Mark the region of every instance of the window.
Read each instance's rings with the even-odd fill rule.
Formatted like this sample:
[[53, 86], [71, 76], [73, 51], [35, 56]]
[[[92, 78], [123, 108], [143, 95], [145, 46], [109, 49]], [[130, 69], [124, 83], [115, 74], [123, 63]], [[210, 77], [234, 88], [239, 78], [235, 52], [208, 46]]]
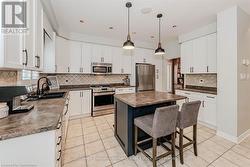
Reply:
[[22, 75], [21, 73], [22, 80], [35, 80], [39, 79], [39, 72], [35, 71], [26, 70], [22, 70]]

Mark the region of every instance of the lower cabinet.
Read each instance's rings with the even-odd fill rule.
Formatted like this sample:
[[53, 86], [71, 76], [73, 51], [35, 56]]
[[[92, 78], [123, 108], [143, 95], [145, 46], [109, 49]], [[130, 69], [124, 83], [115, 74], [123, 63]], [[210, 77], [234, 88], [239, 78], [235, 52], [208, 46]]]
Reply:
[[91, 113], [91, 94], [91, 90], [84, 90], [80, 91], [70, 91], [69, 110], [69, 116], [72, 117], [86, 115], [90, 115]]
[[217, 110], [216, 108], [217, 104], [216, 95], [206, 94], [194, 92], [178, 90], [176, 90], [176, 94], [179, 95], [187, 97], [187, 98], [188, 99], [184, 100], [177, 101], [177, 104], [181, 107], [184, 102], [198, 101], [199, 100], [201, 101], [201, 105], [198, 118], [199, 122], [203, 123], [213, 128], [216, 128], [217, 124]]
[[131, 93], [135, 93], [135, 87], [130, 87], [126, 88], [116, 88], [115, 90], [115, 94], [122, 94]]

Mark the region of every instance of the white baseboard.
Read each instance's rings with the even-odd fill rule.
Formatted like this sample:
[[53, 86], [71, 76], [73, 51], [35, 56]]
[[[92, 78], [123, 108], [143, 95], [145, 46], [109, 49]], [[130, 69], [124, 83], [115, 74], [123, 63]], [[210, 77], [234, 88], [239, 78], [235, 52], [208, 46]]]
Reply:
[[232, 141], [230, 142], [237, 143], [238, 142], [237, 137], [230, 135], [224, 132], [220, 131], [217, 130], [217, 134], [215, 135], [225, 138], [227, 140]]
[[70, 116], [69, 119], [70, 120], [72, 120], [86, 117], [90, 117], [92, 115], [90, 114], [83, 114], [81, 115]]
[[204, 126], [212, 129], [217, 130], [217, 127], [213, 125], [200, 121], [198, 121], [198, 123]]
[[250, 136], [250, 129], [248, 129], [248, 130], [243, 133], [243, 134], [238, 137], [233, 136], [223, 132], [219, 131], [217, 131], [217, 135], [224, 138], [237, 144], [241, 143], [243, 140]]

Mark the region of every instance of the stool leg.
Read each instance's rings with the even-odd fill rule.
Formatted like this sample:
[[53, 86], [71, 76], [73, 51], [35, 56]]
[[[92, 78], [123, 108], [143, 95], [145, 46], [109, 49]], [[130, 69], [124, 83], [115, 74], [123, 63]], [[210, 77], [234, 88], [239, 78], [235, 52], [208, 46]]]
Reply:
[[193, 143], [194, 153], [196, 157], [198, 155], [197, 150], [197, 125], [194, 125], [193, 128]]
[[179, 140], [179, 145], [180, 159], [181, 164], [184, 164], [183, 151], [183, 129], [180, 129]]
[[171, 143], [172, 157], [172, 167], [176, 167], [175, 156], [175, 134], [174, 132], [171, 136], [171, 141], [172, 139]]
[[157, 159], [156, 161], [157, 153], [157, 139], [153, 138], [153, 167], [157, 167]]
[[137, 155], [137, 146], [138, 134], [138, 130], [137, 126], [134, 126], [134, 155]]

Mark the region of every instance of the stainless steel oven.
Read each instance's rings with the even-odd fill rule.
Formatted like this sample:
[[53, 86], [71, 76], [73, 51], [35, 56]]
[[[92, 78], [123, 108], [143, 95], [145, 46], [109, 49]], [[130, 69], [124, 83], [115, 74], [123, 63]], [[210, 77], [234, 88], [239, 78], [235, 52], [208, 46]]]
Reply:
[[92, 63], [91, 66], [93, 75], [94, 74], [111, 74], [112, 72], [112, 64], [110, 63]]
[[93, 112], [96, 112], [105, 110], [114, 109], [114, 98], [115, 90], [113, 88], [107, 87], [98, 87], [96, 88], [92, 88], [93, 92], [93, 98], [92, 102]]

